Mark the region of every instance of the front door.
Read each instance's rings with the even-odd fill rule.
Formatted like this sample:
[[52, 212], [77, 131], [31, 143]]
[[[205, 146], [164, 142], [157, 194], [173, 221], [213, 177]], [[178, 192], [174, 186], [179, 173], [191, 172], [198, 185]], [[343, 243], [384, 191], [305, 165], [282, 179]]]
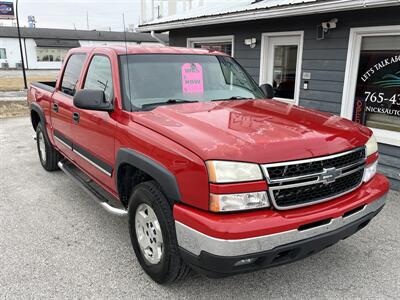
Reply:
[[[73, 110], [74, 119], [72, 127], [73, 147], [75, 161], [85, 170], [103, 184], [111, 188], [113, 185], [112, 174], [115, 156], [114, 147], [114, 138], [116, 125], [116, 121], [111, 116], [112, 113], [101, 111], [96, 111], [81, 109], [74, 107]], [[107, 101], [113, 101], [114, 95], [114, 90], [112, 76], [111, 63], [108, 57], [104, 55], [95, 55], [91, 59], [82, 87], [84, 89], [100, 90], [104, 91]]]
[[302, 39], [302, 33], [290, 33], [273, 33], [263, 34], [262, 39], [262, 56], [260, 69], [261, 71], [260, 84], [267, 83], [273, 86], [275, 93], [275, 99], [281, 100], [289, 103], [298, 104], [299, 98], [300, 79], [301, 67]]

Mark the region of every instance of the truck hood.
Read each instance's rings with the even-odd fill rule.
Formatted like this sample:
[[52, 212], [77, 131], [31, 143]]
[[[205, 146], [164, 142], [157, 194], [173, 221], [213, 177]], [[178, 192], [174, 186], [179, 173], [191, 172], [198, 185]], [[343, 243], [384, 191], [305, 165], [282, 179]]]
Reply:
[[229, 101], [190, 103], [160, 106], [151, 111], [132, 113], [132, 120], [165, 136], [194, 152], [204, 160], [214, 159], [266, 163], [301, 159], [328, 155], [352, 149], [364, 145], [371, 134], [371, 130], [347, 120], [331, 114], [316, 111], [274, 100], [233, 100]]

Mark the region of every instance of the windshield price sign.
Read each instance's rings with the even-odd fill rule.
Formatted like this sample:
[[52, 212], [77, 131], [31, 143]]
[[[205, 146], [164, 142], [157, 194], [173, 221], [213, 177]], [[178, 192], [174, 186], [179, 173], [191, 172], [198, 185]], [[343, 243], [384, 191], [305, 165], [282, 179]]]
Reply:
[[183, 93], [185, 94], [198, 93], [202, 93], [204, 92], [203, 81], [203, 75], [202, 66], [198, 63], [186, 63], [181, 66], [182, 77], [182, 85]]

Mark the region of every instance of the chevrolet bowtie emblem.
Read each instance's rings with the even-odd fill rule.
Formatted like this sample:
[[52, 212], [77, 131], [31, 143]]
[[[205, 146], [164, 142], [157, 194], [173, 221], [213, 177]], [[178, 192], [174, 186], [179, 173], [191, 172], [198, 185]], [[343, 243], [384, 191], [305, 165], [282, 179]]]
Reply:
[[337, 168], [334, 167], [330, 168], [324, 168], [322, 173], [319, 176], [319, 181], [323, 182], [325, 184], [331, 183], [335, 181], [337, 177], [341, 174], [341, 171], [336, 169]]

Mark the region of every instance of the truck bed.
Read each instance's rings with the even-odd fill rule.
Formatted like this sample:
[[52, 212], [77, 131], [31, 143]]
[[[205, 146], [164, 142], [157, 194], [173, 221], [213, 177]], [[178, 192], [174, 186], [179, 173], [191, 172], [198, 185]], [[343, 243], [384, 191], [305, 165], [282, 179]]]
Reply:
[[56, 82], [57, 81], [42, 81], [38, 82], [32, 82], [31, 85], [41, 89], [45, 90], [49, 92], [53, 92], [55, 90]]

